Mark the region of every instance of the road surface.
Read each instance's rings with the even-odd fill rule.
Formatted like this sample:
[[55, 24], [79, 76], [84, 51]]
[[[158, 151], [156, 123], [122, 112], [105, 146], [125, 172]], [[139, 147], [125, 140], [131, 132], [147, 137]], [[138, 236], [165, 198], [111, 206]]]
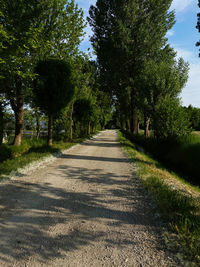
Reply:
[[179, 266], [165, 246], [161, 236], [160, 222], [156, 215], [157, 211], [151, 199], [142, 187], [136, 175], [134, 168], [126, 157], [121, 148], [114, 130], [102, 132], [93, 139], [76, 146], [65, 152], [53, 162], [26, 175], [21, 175], [10, 182], [0, 183], [0, 266], [68, 266], [72, 267], [127, 266], [139, 267], [152, 266]]

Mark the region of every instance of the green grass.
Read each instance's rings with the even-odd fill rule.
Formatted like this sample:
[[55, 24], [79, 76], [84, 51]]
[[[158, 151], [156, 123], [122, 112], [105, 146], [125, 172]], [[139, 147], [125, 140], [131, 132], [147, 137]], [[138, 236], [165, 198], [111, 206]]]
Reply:
[[18, 147], [13, 146], [9, 145], [3, 145], [0, 149], [0, 175], [3, 179], [5, 177], [4, 176], [16, 171], [20, 168], [22, 168], [34, 161], [40, 160], [45, 157], [48, 156], [52, 155], [65, 149], [67, 149], [76, 144], [86, 139], [84, 138], [78, 138], [80, 139], [76, 139], [72, 142], [66, 142], [60, 141], [54, 142], [53, 146], [51, 147], [46, 146], [46, 140], [42, 139], [38, 140], [37, 139], [29, 140], [23, 140], [22, 145]]
[[[138, 176], [146, 189], [154, 198], [163, 221], [167, 223], [169, 230], [165, 237], [167, 245], [182, 256], [185, 262], [189, 262], [189, 266], [200, 266], [200, 194], [198, 199], [193, 198], [177, 189], [170, 187], [167, 182], [170, 178], [170, 182], [173, 178], [174, 184], [178, 179], [179, 183], [182, 179], [176, 175], [174, 175], [163, 168], [161, 164], [143, 153], [137, 151], [135, 144], [129, 140], [119, 131], [119, 139], [128, 156], [137, 164], [137, 170]], [[199, 192], [197, 188], [190, 185], [188, 189], [192, 190], [196, 193]]]
[[194, 134], [200, 136], [200, 131], [193, 131], [195, 132], [191, 132]]
[[178, 139], [174, 139], [159, 141], [156, 140], [152, 137], [147, 139], [142, 135], [134, 136], [126, 133], [127, 138], [134, 142], [135, 144], [140, 146], [144, 148], [148, 152], [156, 159], [160, 161], [166, 167], [171, 170], [178, 173], [183, 177], [189, 182], [200, 186], [200, 178], [199, 176], [200, 172], [200, 136], [194, 133], [187, 136], [181, 137], [176, 138]]

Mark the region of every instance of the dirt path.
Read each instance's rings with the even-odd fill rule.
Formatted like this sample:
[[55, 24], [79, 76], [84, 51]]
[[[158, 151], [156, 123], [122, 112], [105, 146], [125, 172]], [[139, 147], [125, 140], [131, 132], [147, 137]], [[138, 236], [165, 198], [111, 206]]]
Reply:
[[155, 215], [156, 211], [150, 200], [137, 179], [134, 170], [123, 153], [116, 139], [116, 131], [104, 131], [93, 139], [75, 147], [66, 152], [52, 163], [43, 168], [9, 182], [0, 184], [0, 266], [75, 266], [79, 267], [120, 266], [132, 266], [136, 267], [155, 266], [178, 266], [164, 246], [159, 232], [159, 222]]

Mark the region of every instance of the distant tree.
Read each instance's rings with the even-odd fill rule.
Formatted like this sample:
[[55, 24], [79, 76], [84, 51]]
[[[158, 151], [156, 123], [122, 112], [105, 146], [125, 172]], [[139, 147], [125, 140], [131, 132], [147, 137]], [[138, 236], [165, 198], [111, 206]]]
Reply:
[[33, 90], [35, 97], [35, 102], [38, 107], [44, 112], [48, 115], [48, 145], [50, 146], [52, 145], [53, 131], [53, 119], [56, 114], [69, 104], [73, 97], [75, 92], [74, 87], [71, 80], [71, 69], [68, 63], [57, 59], [47, 59], [49, 60], [39, 61], [36, 67], [35, 72], [38, 76], [34, 82], [34, 90]]
[[106, 93], [102, 91], [99, 91], [97, 97], [97, 101], [99, 108], [99, 121], [101, 128], [101, 130], [103, 130], [108, 122], [111, 118], [112, 114], [112, 102], [110, 96]]
[[[96, 113], [96, 107], [92, 100], [93, 99], [81, 98], [83, 99], [78, 99], [74, 104], [74, 116], [75, 120], [80, 122], [81, 124], [81, 135], [84, 135], [85, 131], [85, 126], [87, 126], [87, 134], [90, 134], [90, 130], [91, 122]], [[97, 120], [99, 119], [97, 118], [96, 118]]]
[[200, 109], [198, 108], [196, 108], [191, 105], [190, 105], [186, 108], [185, 106], [184, 110], [185, 108], [185, 112], [187, 112], [190, 123], [193, 130], [198, 131], [200, 130]]
[[161, 140], [171, 138], [175, 138], [179, 136], [183, 136], [188, 134], [191, 131], [187, 114], [184, 110], [180, 104], [179, 99], [173, 99], [169, 96], [165, 96], [158, 104], [154, 115], [153, 124], [154, 135], [157, 139]]
[[[137, 105], [138, 102], [137, 97], [139, 89], [136, 85], [137, 76], [141, 74], [146, 60], [150, 58], [157, 58], [161, 48], [165, 45], [167, 40], [165, 36], [167, 32], [174, 24], [174, 13], [169, 11], [172, 0], [154, 0], [150, 1], [142, 0], [141, 1], [135, 0], [114, 0], [110, 1], [106, 0], [98, 0], [95, 6], [91, 6], [89, 11], [90, 17], [88, 19], [93, 31], [93, 35], [91, 39], [94, 48], [96, 52], [101, 76], [101, 80], [104, 84], [107, 91], [117, 98], [121, 113], [126, 110], [128, 114], [122, 114], [121, 118], [126, 119], [128, 124], [130, 124], [131, 132], [136, 133], [138, 130]], [[123, 97], [125, 92], [127, 98]]]
[[150, 119], [152, 119], [155, 121], [160, 119], [156, 117], [160, 114], [156, 112], [157, 106], [166, 96], [170, 97], [172, 100], [177, 98], [185, 84], [188, 78], [188, 74], [189, 68], [188, 63], [181, 58], [177, 61], [173, 57], [169, 60], [164, 59], [160, 61], [156, 60], [149, 60], [144, 67], [143, 72], [139, 79], [139, 86], [141, 89], [138, 95], [138, 98], [140, 102], [140, 108], [144, 115], [145, 135], [148, 138], [148, 130]]

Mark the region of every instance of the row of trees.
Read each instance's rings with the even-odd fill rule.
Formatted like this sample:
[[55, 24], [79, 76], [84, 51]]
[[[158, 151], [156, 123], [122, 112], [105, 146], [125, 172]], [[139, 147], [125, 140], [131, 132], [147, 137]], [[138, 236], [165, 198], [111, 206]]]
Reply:
[[[54, 116], [56, 128], [69, 126], [65, 133], [72, 137], [73, 119], [77, 122], [75, 128], [83, 128], [82, 124], [87, 124], [88, 128], [96, 126], [100, 122], [102, 127], [104, 127], [109, 117], [111, 106], [107, 94], [99, 91], [98, 71], [95, 63], [90, 61], [88, 57], [79, 51], [79, 46], [84, 34], [84, 28], [86, 25], [83, 18], [83, 11], [77, 7], [74, 0], [39, 0], [27, 1], [23, 0], [15, 1], [10, 1], [0, 0], [0, 126], [0, 144], [2, 141], [5, 109], [10, 105], [14, 113], [15, 119], [15, 137], [13, 143], [15, 145], [21, 145], [24, 123], [24, 106], [32, 110], [36, 117], [38, 134], [39, 136], [40, 123], [39, 119], [42, 113], [49, 116], [49, 133], [48, 144], [52, 145], [52, 119]], [[50, 93], [51, 85], [57, 88], [53, 95]], [[77, 113], [80, 108], [87, 111], [83, 117], [83, 112]], [[62, 70], [61, 64], [66, 65]], [[62, 75], [66, 75], [66, 81]], [[108, 102], [103, 100], [108, 98]]]
[[194, 106], [190, 105], [187, 107], [183, 107], [184, 110], [187, 115], [188, 119], [189, 119], [190, 125], [192, 129], [192, 130], [196, 131], [200, 131], [200, 108], [192, 107]]
[[117, 114], [121, 128], [125, 128], [132, 133], [137, 134], [139, 127], [139, 119], [144, 120], [145, 136], [149, 137], [149, 125], [151, 121], [155, 137], [160, 138], [185, 134], [189, 131], [188, 123], [180, 104], [179, 96], [188, 78], [188, 64], [182, 58], [176, 59], [176, 52], [171, 48], [167, 42], [166, 34], [171, 29], [175, 22], [175, 15], [173, 11], [169, 11], [172, 0], [143, 0], [139, 1], [135, 0], [98, 0], [95, 6], [91, 6], [89, 12], [90, 16], [88, 20], [93, 30], [93, 35], [91, 39], [94, 48], [96, 52], [100, 72], [101, 86], [105, 92], [109, 92], [115, 104]]

